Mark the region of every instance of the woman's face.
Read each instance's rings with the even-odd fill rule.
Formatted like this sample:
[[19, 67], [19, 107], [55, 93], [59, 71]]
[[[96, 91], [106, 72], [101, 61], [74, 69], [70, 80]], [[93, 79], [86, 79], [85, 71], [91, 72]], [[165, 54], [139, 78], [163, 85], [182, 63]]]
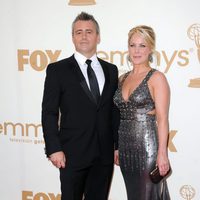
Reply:
[[140, 34], [136, 33], [134, 34], [133, 34], [129, 42], [128, 50], [129, 52], [130, 59], [133, 65], [139, 65], [148, 64], [149, 60], [149, 56], [151, 53], [152, 52], [150, 46], [148, 44]]

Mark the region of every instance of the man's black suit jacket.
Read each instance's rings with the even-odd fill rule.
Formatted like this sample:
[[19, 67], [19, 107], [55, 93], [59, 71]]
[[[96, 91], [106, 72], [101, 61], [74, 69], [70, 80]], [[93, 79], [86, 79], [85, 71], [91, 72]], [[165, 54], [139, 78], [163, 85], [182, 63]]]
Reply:
[[119, 121], [119, 113], [113, 102], [113, 96], [118, 84], [118, 71], [116, 66], [103, 60], [99, 59], [101, 65], [105, 76], [105, 83], [101, 97], [97, 106], [93, 98], [78, 64], [73, 55], [71, 57], [48, 65], [46, 76], [42, 106], [42, 124], [45, 142], [46, 152], [47, 156], [55, 152], [62, 151], [65, 153], [67, 160], [67, 164], [76, 167], [82, 167], [90, 165], [96, 156], [100, 156], [103, 163], [108, 164], [113, 162], [114, 148], [114, 139], [117, 148], [117, 132]]

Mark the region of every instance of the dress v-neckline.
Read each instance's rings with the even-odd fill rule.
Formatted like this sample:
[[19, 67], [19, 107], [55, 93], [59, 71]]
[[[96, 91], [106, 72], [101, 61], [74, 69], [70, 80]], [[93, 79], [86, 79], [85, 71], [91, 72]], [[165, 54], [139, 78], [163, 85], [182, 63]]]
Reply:
[[122, 81], [121, 87], [120, 92], [121, 90], [121, 97], [123, 101], [123, 102], [128, 103], [129, 102], [132, 95], [134, 95], [134, 94], [142, 84], [148, 75], [153, 69], [150, 69], [147, 73], [145, 77], [143, 79], [136, 87], [130, 94], [127, 99], [126, 101], [123, 96], [122, 89], [124, 82], [130, 73], [132, 71], [127, 72], [124, 77]]

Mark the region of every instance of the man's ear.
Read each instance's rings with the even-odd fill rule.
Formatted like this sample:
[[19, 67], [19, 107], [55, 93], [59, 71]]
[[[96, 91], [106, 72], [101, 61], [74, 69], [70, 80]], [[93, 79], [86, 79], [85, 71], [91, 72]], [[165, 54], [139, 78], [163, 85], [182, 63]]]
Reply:
[[99, 34], [98, 39], [98, 45], [101, 41], [100, 35]]
[[72, 41], [74, 45], [74, 38], [72, 33]]

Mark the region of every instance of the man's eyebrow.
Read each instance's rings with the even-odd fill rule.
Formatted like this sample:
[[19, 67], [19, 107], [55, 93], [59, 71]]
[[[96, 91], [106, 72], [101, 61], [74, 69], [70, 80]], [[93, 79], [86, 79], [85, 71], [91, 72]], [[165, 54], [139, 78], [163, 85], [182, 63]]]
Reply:
[[80, 31], [91, 31], [93, 30], [89, 28], [87, 29], [79, 29], [75, 30], [75, 32]]
[[82, 31], [84, 31], [82, 29], [79, 29], [75, 30], [75, 32]]

